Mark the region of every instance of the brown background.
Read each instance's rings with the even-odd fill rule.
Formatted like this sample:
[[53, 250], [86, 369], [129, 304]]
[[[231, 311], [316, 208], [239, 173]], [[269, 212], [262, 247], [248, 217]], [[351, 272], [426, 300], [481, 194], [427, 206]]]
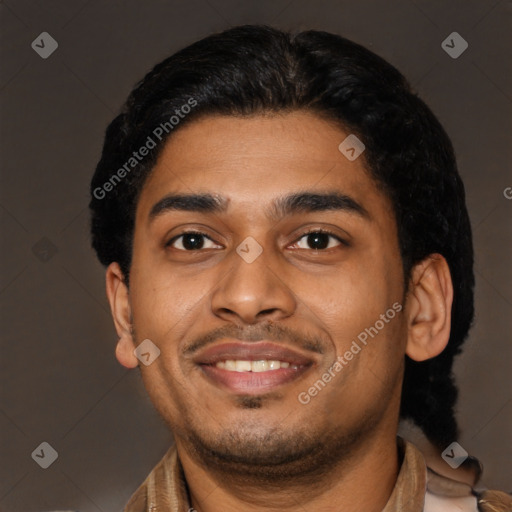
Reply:
[[[439, 117], [454, 142], [467, 193], [476, 246], [476, 324], [455, 369], [460, 383], [459, 417], [463, 432], [460, 442], [467, 451], [483, 460], [486, 470], [483, 484], [512, 491], [512, 392], [511, 388], [512, 244], [512, 201], [504, 198], [504, 189], [512, 186], [511, 160], [512, 82], [511, 1], [354, 1], [260, 0], [256, 2], [228, 0], [118, 1], [81, 0], [48, 2], [23, 0], [0, 1], [2, 32], [1, 112], [2, 184], [0, 199], [1, 257], [0, 299], [2, 315], [1, 396], [0, 510], [29, 512], [69, 508], [83, 512], [118, 511], [169, 446], [170, 436], [150, 404], [137, 371], [126, 371], [114, 358], [115, 337], [104, 293], [103, 272], [88, 244], [88, 185], [100, 151], [104, 130], [134, 85], [154, 64], [176, 50], [209, 33], [242, 23], [266, 23], [292, 30], [314, 28], [337, 32], [368, 47], [399, 67]], [[31, 452], [44, 440], [58, 451], [58, 461], [44, 471], [31, 459]], [[34, 52], [30, 43], [45, 30], [59, 42], [58, 50], [45, 61]], [[451, 59], [440, 44], [452, 31], [460, 32], [470, 46], [458, 59]]]

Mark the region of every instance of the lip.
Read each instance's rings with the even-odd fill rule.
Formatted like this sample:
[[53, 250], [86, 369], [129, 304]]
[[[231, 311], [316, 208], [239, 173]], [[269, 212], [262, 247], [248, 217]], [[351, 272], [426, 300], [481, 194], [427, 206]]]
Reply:
[[[291, 382], [299, 378], [315, 364], [313, 359], [290, 348], [267, 341], [259, 342], [232, 342], [224, 343], [210, 347], [201, 352], [194, 358], [194, 362], [198, 365], [210, 382], [237, 394], [259, 394], [271, 391], [278, 387]], [[289, 363], [291, 367], [261, 372], [239, 372], [222, 369], [215, 366], [217, 362], [228, 360], [243, 360], [254, 361], [266, 359], [284, 361]]]
[[193, 359], [197, 364], [208, 365], [215, 364], [220, 361], [229, 360], [245, 360], [254, 361], [266, 359], [269, 360], [278, 360], [287, 362], [291, 365], [303, 366], [313, 364], [312, 359], [290, 348], [267, 341], [259, 342], [232, 342], [224, 343], [210, 347], [201, 352]]

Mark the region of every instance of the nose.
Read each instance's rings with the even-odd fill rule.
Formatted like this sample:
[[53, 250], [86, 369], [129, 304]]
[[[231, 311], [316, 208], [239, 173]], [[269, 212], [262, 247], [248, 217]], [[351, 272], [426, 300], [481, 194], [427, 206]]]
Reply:
[[281, 320], [292, 315], [298, 305], [292, 291], [284, 281], [275, 261], [270, 267], [270, 252], [264, 249], [260, 256], [250, 263], [234, 252], [226, 263], [229, 269], [222, 277], [220, 282], [212, 294], [212, 310], [215, 315], [223, 319], [238, 323], [253, 324], [263, 321], [274, 321]]

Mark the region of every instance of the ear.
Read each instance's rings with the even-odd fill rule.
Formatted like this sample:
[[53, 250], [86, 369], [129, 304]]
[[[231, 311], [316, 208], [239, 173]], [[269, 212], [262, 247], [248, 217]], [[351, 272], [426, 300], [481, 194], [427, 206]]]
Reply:
[[453, 285], [448, 264], [443, 256], [439, 254], [432, 254], [413, 267], [409, 287], [406, 310], [408, 325], [408, 335], [406, 349], [406, 354], [415, 361], [423, 361], [435, 357], [443, 351], [449, 340], [451, 325], [451, 311], [453, 299]]
[[116, 357], [120, 364], [128, 368], [134, 368], [138, 366], [138, 361], [134, 353], [135, 346], [132, 333], [131, 314], [131, 309], [128, 288], [125, 282], [124, 276], [120, 268], [119, 264], [114, 262], [109, 265], [106, 272], [106, 290], [115, 326], [119, 339], [116, 348]]

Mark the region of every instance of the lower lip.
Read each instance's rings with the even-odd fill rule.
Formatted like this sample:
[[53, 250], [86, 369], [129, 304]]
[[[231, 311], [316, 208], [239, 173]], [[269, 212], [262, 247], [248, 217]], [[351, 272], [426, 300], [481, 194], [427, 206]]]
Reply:
[[200, 367], [207, 377], [215, 383], [229, 389], [230, 391], [242, 394], [258, 394], [271, 391], [280, 386], [291, 382], [299, 378], [308, 370], [309, 366], [300, 366], [296, 369], [292, 368], [284, 368], [261, 372], [240, 372], [224, 370], [213, 365], [200, 365]]

